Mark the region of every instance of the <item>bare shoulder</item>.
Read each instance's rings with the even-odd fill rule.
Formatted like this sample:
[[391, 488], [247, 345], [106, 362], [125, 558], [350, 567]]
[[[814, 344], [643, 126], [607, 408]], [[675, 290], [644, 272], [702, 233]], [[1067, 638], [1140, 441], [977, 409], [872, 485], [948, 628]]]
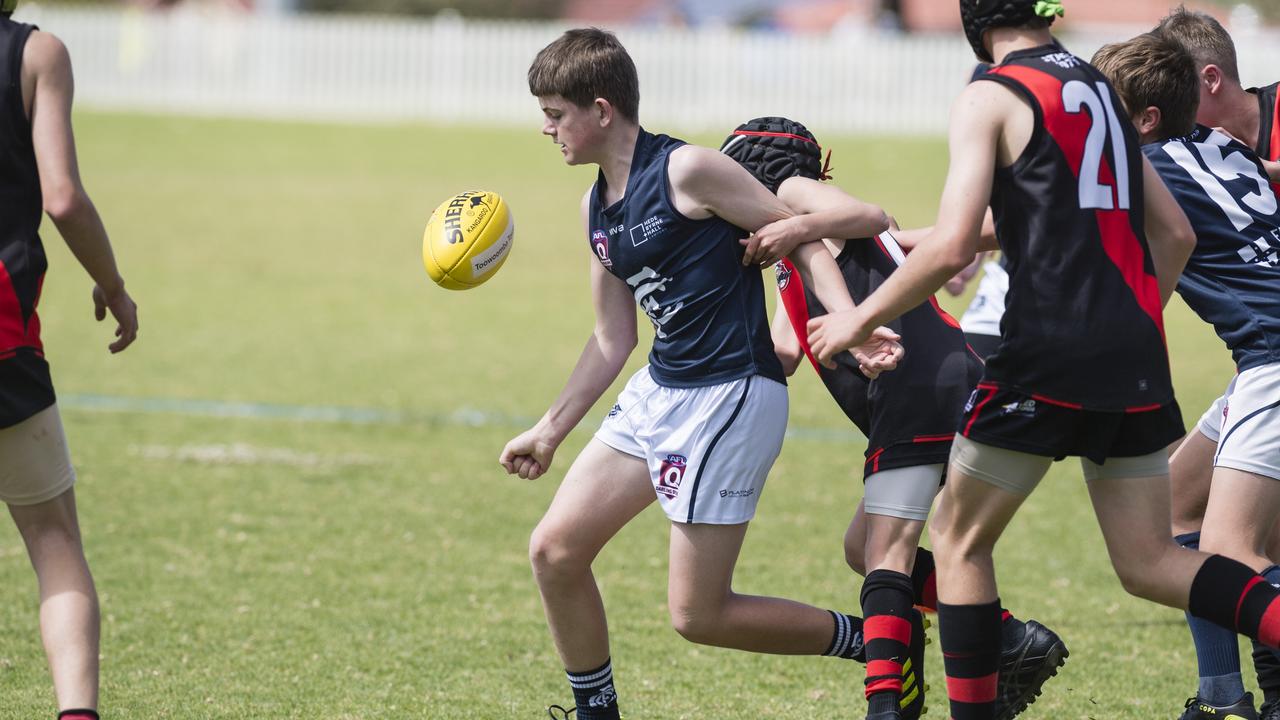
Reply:
[[1031, 107], [1024, 100], [1010, 88], [998, 82], [980, 80], [968, 84], [957, 98], [952, 108], [953, 118], [957, 115], [976, 120], [1001, 118], [1012, 110]]
[[705, 177], [709, 175], [740, 169], [736, 161], [715, 150], [697, 145], [687, 144], [677, 148], [670, 153], [668, 161], [668, 174], [673, 185], [679, 186], [682, 182]]
[[70, 67], [70, 55], [65, 45], [57, 36], [44, 31], [36, 30], [31, 33], [23, 52], [23, 68], [38, 72], [56, 70]]

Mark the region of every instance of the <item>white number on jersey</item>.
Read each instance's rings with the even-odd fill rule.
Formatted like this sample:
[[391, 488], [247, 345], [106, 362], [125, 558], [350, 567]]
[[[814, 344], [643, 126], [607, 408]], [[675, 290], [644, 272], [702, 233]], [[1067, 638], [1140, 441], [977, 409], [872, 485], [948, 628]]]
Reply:
[[[1263, 215], [1271, 215], [1277, 212], [1277, 198], [1267, 179], [1260, 175], [1258, 167], [1239, 151], [1232, 151], [1224, 155], [1223, 148], [1228, 139], [1216, 131], [1208, 137], [1208, 142], [1189, 145], [1171, 142], [1164, 145], [1164, 150], [1197, 181], [1206, 193], [1223, 211], [1238, 231], [1242, 231], [1254, 223], [1254, 218], [1240, 203]], [[1237, 200], [1220, 181], [1231, 181], [1242, 177], [1256, 184], [1258, 192], [1250, 192]], [[1187, 147], [1193, 147], [1212, 173], [1206, 172]]]
[[[1125, 139], [1106, 84], [1098, 81], [1096, 90], [1083, 81], [1073, 80], [1063, 86], [1064, 110], [1077, 115], [1087, 106], [1092, 122], [1087, 138], [1079, 174], [1079, 204], [1082, 209], [1114, 210], [1118, 203], [1119, 210], [1130, 209], [1128, 166]], [[1108, 134], [1112, 140], [1115, 200], [1112, 186], [1100, 182], [1100, 171], [1103, 153]]]

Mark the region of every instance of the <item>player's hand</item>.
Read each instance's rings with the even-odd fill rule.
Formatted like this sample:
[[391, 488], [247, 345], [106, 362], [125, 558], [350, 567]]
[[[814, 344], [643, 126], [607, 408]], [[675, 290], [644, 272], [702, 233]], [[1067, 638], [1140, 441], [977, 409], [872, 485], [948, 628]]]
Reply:
[[969, 283], [976, 275], [980, 266], [983, 256], [980, 252], [968, 266], [946, 282], [944, 286], [945, 290], [952, 296], [958, 296], [962, 294]]
[[812, 353], [824, 367], [831, 369], [835, 367], [834, 358], [836, 354], [867, 342], [871, 335], [871, 331], [862, 327], [856, 309], [827, 314], [809, 320], [806, 329]]
[[1212, 129], [1225, 135], [1232, 140], [1244, 145], [1248, 145], [1234, 135], [1225, 128], [1220, 126], [1216, 126]]
[[95, 285], [92, 294], [95, 310], [95, 318], [99, 321], [103, 321], [109, 312], [118, 324], [115, 333], [116, 340], [107, 347], [112, 354], [123, 351], [135, 341], [139, 327], [136, 304], [121, 284], [117, 292], [109, 295], [99, 286]]
[[770, 223], [761, 228], [751, 236], [740, 241], [747, 249], [743, 260], [746, 265], [755, 264], [766, 266], [772, 265], [788, 255], [801, 244], [819, 239], [813, 236], [806, 219], [802, 216], [796, 216]]
[[874, 379], [882, 373], [895, 369], [905, 355], [905, 350], [900, 341], [900, 336], [888, 328], [882, 326], [873, 330], [869, 339], [864, 343], [848, 350], [858, 362], [861, 372], [870, 379]]
[[545, 438], [537, 427], [519, 435], [507, 443], [500, 455], [499, 462], [509, 474], [513, 474], [525, 479], [533, 480], [544, 474], [551, 465], [557, 446]]
[[1265, 160], [1265, 158], [1262, 163], [1270, 180], [1274, 183], [1280, 183], [1280, 161]]

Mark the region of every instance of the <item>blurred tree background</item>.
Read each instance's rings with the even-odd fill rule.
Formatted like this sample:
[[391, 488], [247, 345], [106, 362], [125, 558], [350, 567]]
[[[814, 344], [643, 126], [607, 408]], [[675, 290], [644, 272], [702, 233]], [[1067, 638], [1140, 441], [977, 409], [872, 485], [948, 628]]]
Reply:
[[467, 0], [463, 2], [456, 0], [296, 0], [300, 10], [312, 11], [365, 12], [371, 13], [417, 15], [432, 15], [450, 8], [467, 17], [533, 18], [547, 19], [560, 17], [566, 0]]

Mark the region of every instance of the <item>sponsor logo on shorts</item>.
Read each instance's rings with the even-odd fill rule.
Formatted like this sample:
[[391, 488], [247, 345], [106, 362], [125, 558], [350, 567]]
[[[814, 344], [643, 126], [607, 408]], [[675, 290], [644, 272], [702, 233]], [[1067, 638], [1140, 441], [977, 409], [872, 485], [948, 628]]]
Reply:
[[614, 418], [622, 412], [622, 408], [620, 404], [614, 404], [608, 413], [606, 418]]
[[788, 286], [793, 273], [785, 264], [780, 262], [774, 266], [777, 285], [779, 290], [785, 290]]
[[687, 459], [684, 455], [668, 454], [662, 462], [656, 492], [668, 498], [675, 498], [678, 494], [687, 465]]
[[606, 707], [610, 704], [616, 701], [617, 697], [614, 685], [610, 684], [604, 687], [595, 695], [590, 698], [588, 703], [589, 707]]
[[755, 493], [755, 489], [736, 490], [723, 489], [719, 491], [720, 498], [746, 498], [754, 496]]
[[974, 389], [971, 393], [964, 407], [964, 412], [967, 413], [971, 412], [975, 406], [978, 393], [978, 389]]
[[1014, 402], [1006, 404], [1002, 406], [1002, 415], [1008, 415], [1016, 414], [1027, 416], [1034, 416], [1036, 411], [1037, 403], [1033, 398], [1019, 402]]
[[592, 234], [591, 241], [593, 250], [603, 266], [606, 268], [611, 268], [613, 263], [609, 256], [609, 244], [608, 237], [603, 230], [595, 229]]

